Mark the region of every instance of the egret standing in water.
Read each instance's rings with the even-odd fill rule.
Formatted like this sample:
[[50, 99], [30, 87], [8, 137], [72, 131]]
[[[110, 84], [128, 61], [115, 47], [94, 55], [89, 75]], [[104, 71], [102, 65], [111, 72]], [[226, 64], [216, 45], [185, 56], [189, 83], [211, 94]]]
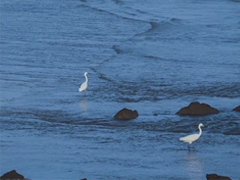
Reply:
[[82, 83], [79, 89], [79, 92], [85, 91], [85, 93], [88, 86], [88, 81], [87, 74], [89, 73], [85, 72], [84, 74], [85, 78], [85, 82]]
[[194, 134], [179, 138], [180, 141], [183, 141], [189, 143], [188, 148], [190, 150], [192, 142], [196, 141], [201, 136], [202, 132], [202, 131], [201, 127], [205, 127], [204, 126], [201, 122], [198, 126], [199, 132], [198, 134]]

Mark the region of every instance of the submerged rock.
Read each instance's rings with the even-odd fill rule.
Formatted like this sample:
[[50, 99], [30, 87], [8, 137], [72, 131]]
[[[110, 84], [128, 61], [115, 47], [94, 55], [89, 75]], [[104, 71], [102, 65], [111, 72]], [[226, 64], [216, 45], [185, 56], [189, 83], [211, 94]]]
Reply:
[[19, 174], [14, 170], [11, 171], [6, 173], [2, 176], [1, 175], [0, 180], [25, 180], [24, 176], [23, 176]]
[[206, 176], [207, 180], [232, 180], [228, 177], [224, 176], [220, 176], [216, 174], [207, 174]]
[[203, 103], [195, 102], [193, 102], [188, 105], [190, 106], [184, 107], [177, 112], [176, 114], [181, 115], [203, 115], [216, 114], [220, 112], [216, 109], [207, 104]]
[[137, 118], [139, 115], [137, 111], [135, 109], [134, 111], [124, 108], [118, 112], [114, 117], [114, 119], [121, 120], [129, 120]]
[[240, 112], [240, 105], [235, 108], [232, 110], [235, 111]]

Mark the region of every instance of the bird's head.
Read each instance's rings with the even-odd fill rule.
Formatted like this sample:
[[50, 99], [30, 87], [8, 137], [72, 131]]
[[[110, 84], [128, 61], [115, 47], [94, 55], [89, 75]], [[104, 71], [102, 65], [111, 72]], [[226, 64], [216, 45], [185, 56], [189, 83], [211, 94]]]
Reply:
[[87, 75], [88, 73], [89, 72], [85, 72], [84, 75]]
[[199, 127], [203, 127], [205, 126], [201, 123], [200, 122]]

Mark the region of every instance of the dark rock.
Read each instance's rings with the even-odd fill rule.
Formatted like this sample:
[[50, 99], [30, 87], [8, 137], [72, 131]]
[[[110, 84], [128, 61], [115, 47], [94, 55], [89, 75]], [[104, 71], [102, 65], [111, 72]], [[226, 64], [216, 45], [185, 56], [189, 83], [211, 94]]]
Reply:
[[216, 114], [220, 112], [216, 109], [207, 104], [203, 103], [195, 102], [193, 102], [189, 104], [190, 105], [179, 110], [176, 114], [181, 115], [203, 115]]
[[216, 174], [207, 174], [206, 176], [207, 180], [232, 180], [228, 177], [224, 176], [220, 176]]
[[235, 111], [240, 112], [240, 105], [235, 108], [232, 110]]
[[114, 119], [121, 120], [129, 120], [137, 118], [139, 115], [137, 111], [135, 110], [133, 111], [125, 108], [121, 110], [114, 116]]
[[19, 174], [14, 170], [11, 171], [6, 173], [2, 176], [1, 175], [0, 180], [24, 180], [25, 179], [24, 176], [23, 176]]
[[79, 180], [88, 180], [85, 178], [81, 179]]

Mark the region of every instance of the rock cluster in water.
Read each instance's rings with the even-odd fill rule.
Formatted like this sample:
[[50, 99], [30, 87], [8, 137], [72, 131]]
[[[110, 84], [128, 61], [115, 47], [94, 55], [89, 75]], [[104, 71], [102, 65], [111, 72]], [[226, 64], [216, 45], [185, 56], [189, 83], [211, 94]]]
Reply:
[[216, 109], [207, 104], [203, 103], [195, 102], [193, 102], [188, 105], [190, 106], [184, 107], [177, 112], [176, 114], [181, 115], [204, 115], [215, 114], [219, 113], [219, 110]]
[[128, 108], [124, 108], [118, 112], [114, 117], [114, 119], [121, 120], [131, 120], [137, 118], [139, 115], [137, 111], [135, 109], [134, 111], [132, 110], [126, 109]]
[[17, 170], [12, 170], [12, 171], [5, 173], [2, 177], [1, 175], [0, 180], [26, 180], [23, 175], [20, 174], [15, 171]]
[[[218, 114], [220, 111], [218, 109], [214, 108], [209, 105], [205, 103], [193, 102], [192, 102], [186, 107], [184, 107], [179, 110], [176, 114], [184, 116], [184, 115], [197, 116], [201, 116], [213, 114]], [[118, 112], [114, 117], [114, 119], [121, 120], [131, 120], [137, 118], [139, 115], [137, 111], [135, 110], [133, 111], [126, 108], [124, 108]], [[240, 112], [240, 106], [237, 106], [237, 107], [232, 110], [235, 111]], [[152, 115], [156, 116], [159, 115], [155, 113]]]
[[[12, 171], [5, 173], [2, 177], [1, 175], [0, 180], [31, 180], [27, 178], [24, 178], [24, 176], [20, 174], [17, 173], [16, 170], [12, 170]], [[230, 180], [232, 179], [226, 176], [222, 176], [215, 174], [207, 174], [206, 176], [207, 180]], [[81, 179], [79, 180], [88, 180], [85, 178]]]
[[240, 112], [240, 105], [235, 108], [232, 110], [235, 111]]
[[207, 180], [232, 180], [228, 177], [224, 176], [220, 176], [216, 174], [207, 174], [206, 176]]
[[[24, 178], [24, 176], [16, 172], [16, 170], [12, 170], [12, 171], [6, 173], [0, 177], [0, 180], [30, 180], [32, 179]], [[79, 180], [88, 180], [85, 178], [81, 179]]]

